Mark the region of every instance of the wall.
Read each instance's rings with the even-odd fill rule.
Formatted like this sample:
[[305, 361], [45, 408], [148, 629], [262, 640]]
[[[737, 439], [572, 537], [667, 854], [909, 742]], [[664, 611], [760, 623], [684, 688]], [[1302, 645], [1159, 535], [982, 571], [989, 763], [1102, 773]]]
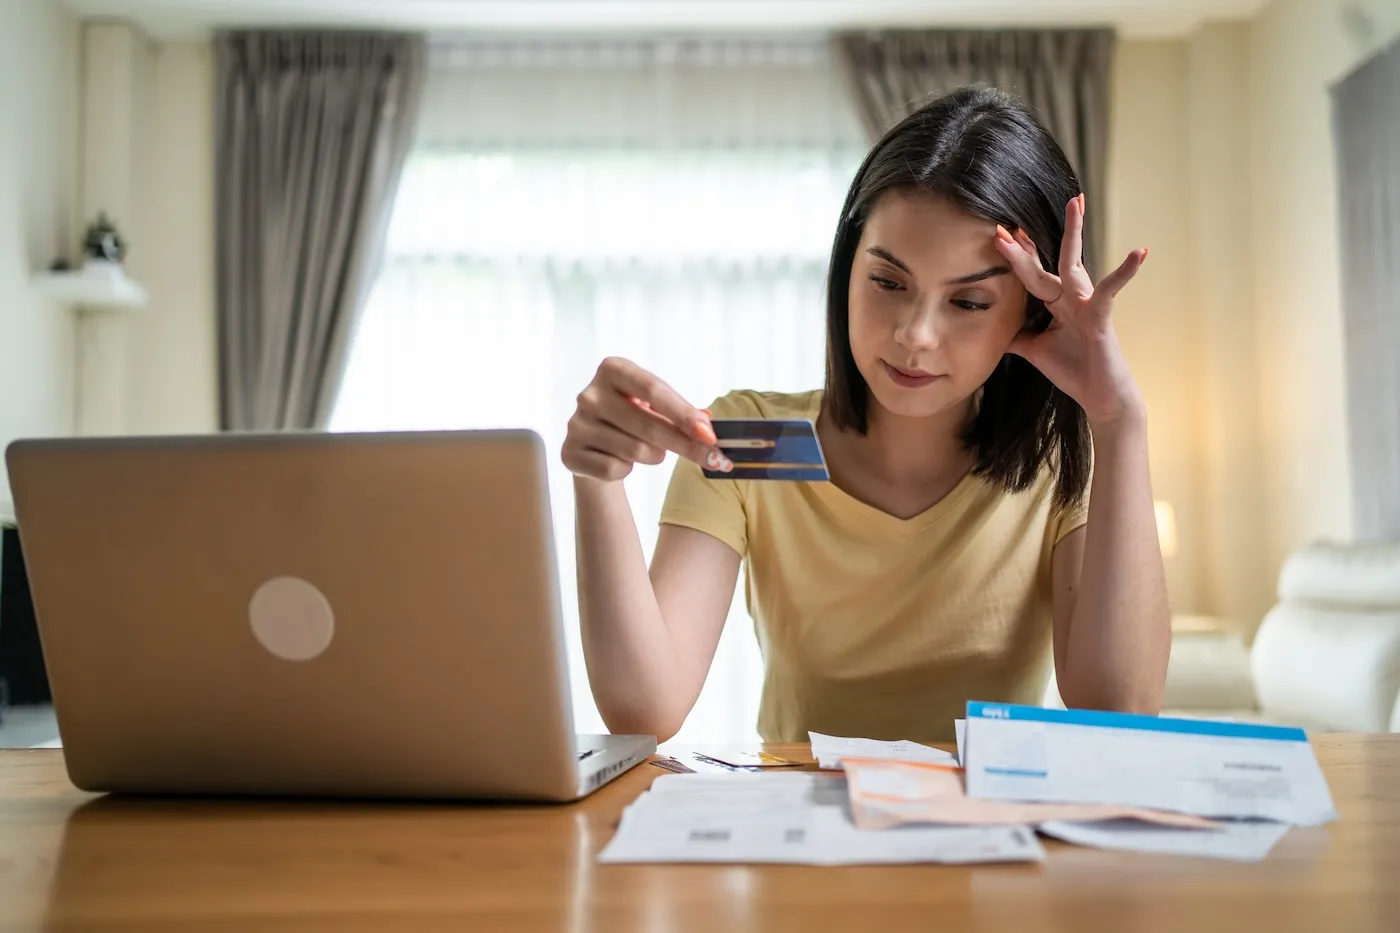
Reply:
[[1202, 612], [1199, 539], [1208, 518], [1201, 509], [1195, 429], [1199, 409], [1192, 369], [1196, 337], [1190, 321], [1190, 272], [1193, 258], [1188, 246], [1189, 202], [1183, 195], [1188, 186], [1186, 69], [1186, 47], [1182, 41], [1121, 41], [1115, 63], [1107, 192], [1108, 202], [1107, 254], [1102, 261], [1105, 270], [1115, 267], [1134, 248], [1149, 247], [1150, 256], [1133, 282], [1120, 295], [1115, 307], [1116, 330], [1146, 399], [1149, 415], [1149, 446], [1155, 496], [1172, 503], [1181, 544], [1178, 555], [1167, 562], [1168, 585], [1174, 609], [1181, 612]]
[[[139, 282], [152, 260], [142, 247], [145, 239], [143, 223], [147, 201], [139, 187], [139, 142], [149, 136], [148, 115], [152, 83], [151, 43], [137, 30], [117, 21], [85, 22], [82, 29], [81, 110], [79, 162], [81, 215], [89, 219], [105, 213], [122, 233], [127, 245], [126, 271]], [[126, 387], [130, 371], [129, 337], [133, 319], [148, 312], [136, 309], [111, 310], [80, 308], [78, 312], [76, 427], [78, 435], [120, 435], [128, 432], [128, 395]]]
[[1179, 611], [1215, 614], [1250, 635], [1273, 601], [1278, 571], [1289, 553], [1313, 538], [1348, 539], [1352, 533], [1334, 163], [1328, 86], [1400, 32], [1400, 5], [1386, 0], [1275, 0], [1249, 23], [1207, 24], [1182, 41], [1122, 42], [1116, 66], [1109, 241], [1113, 258], [1143, 244], [1154, 250], [1138, 281], [1122, 294], [1117, 317], [1120, 336], [1149, 402], [1154, 490], [1175, 506], [1182, 548], [1167, 566], [1173, 605]]
[[[0, 447], [19, 436], [71, 433], [73, 426], [73, 324], [70, 312], [36, 295], [29, 284], [32, 272], [44, 269], [58, 254], [72, 255], [76, 231], [79, 41], [77, 22], [60, 5], [44, 0], [6, 0], [0, 35]], [[4, 468], [0, 462], [0, 501], [9, 498]]]
[[1245, 632], [1251, 631], [1272, 603], [1277, 565], [1269, 562], [1265, 516], [1265, 491], [1260, 475], [1262, 409], [1255, 327], [1255, 280], [1249, 241], [1243, 234], [1251, 216], [1251, 151], [1249, 135], [1249, 25], [1237, 23], [1207, 25], [1188, 38], [1186, 87], [1189, 127], [1185, 142], [1189, 167], [1186, 196], [1189, 205], [1190, 319], [1198, 347], [1191, 362], [1199, 415], [1196, 427], [1204, 516], [1203, 534], [1195, 543], [1202, 560], [1202, 601], [1210, 613], [1229, 620]]
[[139, 145], [138, 183], [143, 199], [139, 261], [141, 279], [152, 295], [149, 309], [133, 319], [129, 337], [128, 428], [134, 433], [200, 433], [218, 429], [216, 322], [214, 290], [214, 89], [212, 45], [201, 43], [166, 43], [155, 47], [146, 121], [150, 131]]
[[121, 314], [86, 314], [79, 327], [78, 429], [83, 434], [157, 434], [206, 432], [217, 428], [213, 242], [213, 68], [209, 43], [154, 43], [131, 23], [95, 20], [83, 27], [84, 108], [81, 156], [84, 216], [107, 210], [129, 239], [127, 270], [150, 293], [147, 307]]
[[[1266, 555], [1275, 568], [1291, 550], [1313, 537], [1347, 538], [1352, 531], [1339, 270], [1335, 168], [1328, 86], [1400, 32], [1400, 4], [1390, 0], [1274, 0], [1253, 22], [1250, 34], [1250, 83], [1251, 215], [1246, 229], [1254, 275], [1262, 443], [1259, 462], [1265, 481]], [[1349, 24], [1370, 20], [1366, 36]]]

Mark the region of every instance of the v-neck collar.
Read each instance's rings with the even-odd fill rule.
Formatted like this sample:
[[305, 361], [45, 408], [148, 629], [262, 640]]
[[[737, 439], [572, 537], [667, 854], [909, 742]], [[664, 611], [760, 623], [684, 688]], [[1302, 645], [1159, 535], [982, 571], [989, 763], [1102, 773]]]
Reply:
[[[855, 520], [877, 532], [894, 535], [911, 535], [937, 524], [972, 494], [982, 481], [970, 468], [948, 492], [924, 510], [908, 518], [902, 518], [862, 501], [839, 487], [834, 481], [812, 484], [832, 509]], [[813, 392], [809, 414], [816, 425], [821, 409], [823, 392]]]

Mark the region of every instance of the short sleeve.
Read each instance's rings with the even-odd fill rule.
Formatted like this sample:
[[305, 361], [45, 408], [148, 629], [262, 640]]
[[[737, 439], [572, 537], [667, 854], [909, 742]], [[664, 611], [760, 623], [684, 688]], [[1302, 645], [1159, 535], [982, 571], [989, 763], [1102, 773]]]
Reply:
[[[705, 477], [699, 465], [682, 458], [678, 458], [670, 481], [660, 517], [660, 523], [691, 528], [712, 536], [730, 547], [742, 558], [747, 554], [747, 513], [741, 481], [709, 479]], [[710, 411], [714, 417], [758, 417], [756, 406], [737, 392], [720, 398], [711, 404]]]
[[1093, 467], [1091, 462], [1089, 480], [1086, 484], [1085, 491], [1078, 501], [1066, 507], [1052, 506], [1051, 521], [1055, 524], [1052, 545], [1058, 545], [1064, 537], [1087, 524], [1089, 504], [1089, 490], [1092, 485]]
[[1054, 515], [1055, 527], [1053, 543], [1057, 545], [1070, 533], [1087, 524], [1088, 514], [1088, 496], [1087, 492], [1079, 502], [1067, 508], [1056, 508]]

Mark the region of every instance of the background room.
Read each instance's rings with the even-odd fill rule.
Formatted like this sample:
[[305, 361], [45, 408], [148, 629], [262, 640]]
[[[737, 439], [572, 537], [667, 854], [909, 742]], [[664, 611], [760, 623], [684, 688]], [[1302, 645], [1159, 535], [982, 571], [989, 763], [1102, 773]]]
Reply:
[[[1327, 730], [1400, 731], [1400, 374], [1400, 289], [1400, 194], [1400, 7], [1388, 0], [830, 0], [826, 2], [474, 0], [6, 0], [0, 43], [0, 444], [35, 435], [204, 433], [233, 428], [358, 430], [529, 427], [551, 448], [551, 488], [578, 730], [602, 730], [584, 677], [574, 592], [572, 483], [556, 456], [575, 397], [605, 355], [623, 355], [656, 372], [698, 406], [737, 386], [795, 392], [822, 383], [825, 265], [845, 189], [868, 146], [904, 103], [973, 80], [999, 83], [1046, 109], [1085, 181], [1101, 269], [1144, 245], [1153, 257], [1117, 304], [1116, 325], [1148, 403], [1153, 476], [1176, 628], [1167, 706], [1190, 715], [1253, 717]], [[287, 357], [253, 364], [230, 346], [243, 323], [232, 318], [227, 201], [255, 215], [258, 194], [230, 187], [238, 136], [229, 118], [227, 30], [379, 30], [423, 36], [424, 55], [380, 144], [402, 152], [401, 181], [366, 193], [369, 220], [349, 242], [331, 225], [302, 224], [307, 281], [338, 263], [352, 294], [300, 293], [325, 316], [317, 341], [289, 340]], [[706, 689], [677, 742], [753, 740], [763, 664], [739, 588]], [[7, 534], [0, 597], [0, 670], [13, 694], [0, 745], [51, 741], [57, 734], [34, 679], [14, 534]], [[101, 212], [112, 218], [127, 248], [117, 280], [80, 280], [84, 234]], [[627, 488], [649, 553], [670, 465], [633, 472]], [[10, 494], [0, 471], [0, 521]]]

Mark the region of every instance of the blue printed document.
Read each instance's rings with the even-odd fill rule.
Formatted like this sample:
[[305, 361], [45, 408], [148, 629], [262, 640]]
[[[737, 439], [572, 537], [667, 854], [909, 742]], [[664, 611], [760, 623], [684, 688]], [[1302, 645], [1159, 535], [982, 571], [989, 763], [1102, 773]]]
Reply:
[[1160, 809], [1220, 819], [1263, 819], [1298, 825], [1319, 825], [1337, 818], [1330, 792], [1305, 732], [1297, 728], [977, 702], [968, 703], [962, 754], [968, 796], [1001, 800], [1076, 803], [1106, 803]]

